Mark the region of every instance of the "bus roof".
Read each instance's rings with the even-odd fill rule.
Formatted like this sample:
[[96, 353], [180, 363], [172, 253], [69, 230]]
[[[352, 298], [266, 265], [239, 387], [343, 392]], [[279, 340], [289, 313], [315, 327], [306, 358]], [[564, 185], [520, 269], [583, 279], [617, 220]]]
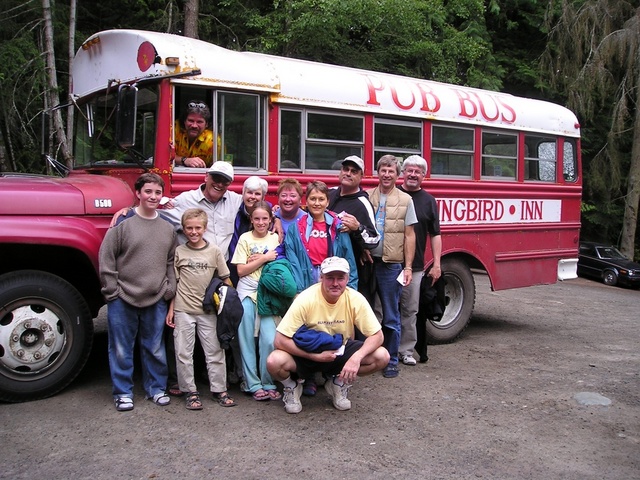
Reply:
[[[470, 125], [492, 126], [575, 137], [579, 137], [580, 131], [576, 116], [568, 109], [552, 103], [490, 91], [383, 73], [250, 52], [237, 52], [198, 40], [171, 34], [133, 30], [112, 30], [93, 34], [77, 52], [72, 69], [73, 95], [80, 98], [105, 89], [108, 81], [125, 83], [144, 78], [157, 77], [195, 70], [202, 71], [199, 75], [181, 78], [176, 81], [213, 87], [258, 91], [270, 94], [271, 101], [283, 105], [337, 109], [418, 120], [431, 119]], [[177, 58], [177, 65], [168, 65], [167, 58]]]

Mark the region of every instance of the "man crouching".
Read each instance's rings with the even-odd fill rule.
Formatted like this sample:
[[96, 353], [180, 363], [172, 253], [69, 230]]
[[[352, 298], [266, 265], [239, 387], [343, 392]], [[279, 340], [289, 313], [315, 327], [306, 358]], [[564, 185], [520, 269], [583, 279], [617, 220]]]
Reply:
[[[383, 369], [389, 363], [389, 353], [383, 346], [383, 333], [372, 309], [363, 295], [347, 286], [350, 271], [348, 261], [339, 257], [329, 257], [322, 261], [320, 282], [301, 292], [296, 298], [277, 328], [274, 344], [275, 349], [267, 358], [267, 368], [272, 377], [284, 385], [283, 399], [287, 413], [297, 414], [302, 410], [301, 397], [303, 386], [297, 379], [310, 378], [314, 372], [321, 372], [326, 379], [325, 388], [331, 397], [334, 407], [339, 410], [351, 409], [351, 403], [346, 396], [357, 375], [367, 375]], [[367, 338], [363, 341], [355, 340], [355, 327]]]

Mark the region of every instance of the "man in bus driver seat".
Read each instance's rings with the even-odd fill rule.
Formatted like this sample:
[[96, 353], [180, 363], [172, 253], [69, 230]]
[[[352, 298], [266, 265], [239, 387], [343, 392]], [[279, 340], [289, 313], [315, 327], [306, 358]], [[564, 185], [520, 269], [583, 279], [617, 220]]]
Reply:
[[202, 168], [208, 167], [212, 165], [213, 157], [213, 132], [208, 128], [211, 118], [211, 113], [209, 108], [203, 101], [193, 100], [188, 103], [185, 111], [180, 120], [176, 120], [175, 127], [175, 166], [180, 166]]

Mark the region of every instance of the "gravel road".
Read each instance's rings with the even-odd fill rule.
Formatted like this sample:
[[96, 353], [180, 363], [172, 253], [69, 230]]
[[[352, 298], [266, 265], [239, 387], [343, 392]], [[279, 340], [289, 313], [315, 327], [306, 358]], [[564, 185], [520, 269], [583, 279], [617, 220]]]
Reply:
[[640, 291], [606, 286], [583, 278], [553, 285], [491, 293], [486, 276], [476, 276], [478, 287], [476, 306], [471, 325], [454, 344], [429, 347], [429, 363], [403, 369], [397, 379], [385, 379], [379, 374], [359, 380], [351, 391], [352, 411], [336, 412], [321, 387], [316, 398], [303, 398], [303, 411], [297, 415], [286, 415], [281, 402], [256, 402], [232, 388], [238, 407], [222, 408], [206, 397], [203, 411], [187, 411], [179, 398], [163, 409], [144, 400], [138, 389], [135, 411], [116, 413], [111, 398], [103, 318], [99, 318], [94, 350], [85, 371], [70, 387], [50, 399], [20, 404], [0, 404], [0, 440], [4, 451], [0, 479], [124, 478], [141, 479], [366, 479], [640, 479], [640, 314]]

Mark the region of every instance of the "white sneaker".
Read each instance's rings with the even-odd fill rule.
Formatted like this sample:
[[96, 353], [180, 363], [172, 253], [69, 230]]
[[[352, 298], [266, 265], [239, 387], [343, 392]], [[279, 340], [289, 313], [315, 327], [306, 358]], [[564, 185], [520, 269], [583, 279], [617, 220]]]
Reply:
[[332, 402], [335, 408], [342, 411], [351, 409], [351, 402], [347, 399], [348, 390], [351, 386], [351, 384], [345, 384], [341, 386], [337, 385], [333, 382], [333, 378], [326, 379], [325, 386], [326, 390], [331, 397], [332, 398]]
[[401, 359], [402, 363], [409, 366], [414, 366], [418, 363], [412, 355], [403, 355]]
[[303, 389], [302, 383], [297, 383], [294, 388], [290, 388], [285, 387], [283, 391], [283, 400], [286, 412], [291, 414], [295, 414], [299, 413], [302, 409], [302, 405], [300, 401]]

